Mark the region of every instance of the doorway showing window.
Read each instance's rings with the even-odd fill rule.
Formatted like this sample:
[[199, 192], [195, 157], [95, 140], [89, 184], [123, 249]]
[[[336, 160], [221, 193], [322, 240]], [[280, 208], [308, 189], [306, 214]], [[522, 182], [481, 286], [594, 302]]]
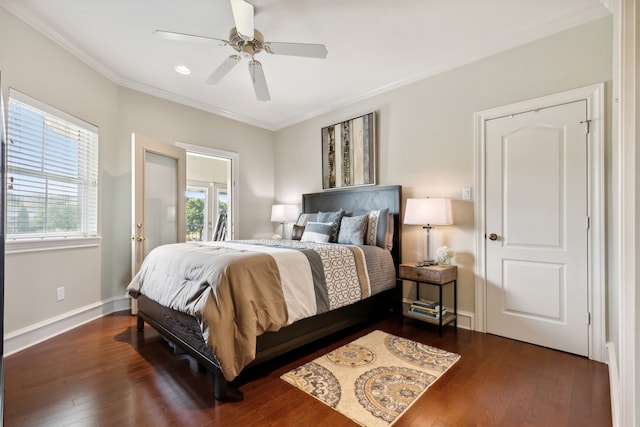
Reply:
[[200, 242], [212, 240], [227, 240], [228, 209], [229, 201], [227, 185], [220, 183], [206, 183], [192, 180], [188, 180], [186, 195], [186, 240], [192, 242]]
[[230, 240], [237, 234], [237, 211], [234, 206], [237, 195], [235, 185], [237, 181], [238, 161], [238, 154], [209, 148], [181, 143], [176, 143], [187, 151], [186, 172], [187, 177], [186, 200], [186, 241], [195, 241]]

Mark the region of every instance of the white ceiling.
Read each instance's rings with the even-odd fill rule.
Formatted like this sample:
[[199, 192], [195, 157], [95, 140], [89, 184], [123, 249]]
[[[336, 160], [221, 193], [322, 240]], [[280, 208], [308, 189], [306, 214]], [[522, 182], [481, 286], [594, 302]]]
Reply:
[[[119, 85], [138, 90], [268, 129], [275, 130], [384, 91], [609, 14], [605, 0], [250, 0], [255, 7], [255, 25], [268, 42], [323, 43], [329, 51], [326, 59], [301, 58], [260, 53], [256, 57], [262, 64], [271, 94], [270, 102], [256, 101], [245, 61], [237, 66], [217, 85], [207, 85], [204, 81], [221, 62], [235, 51], [229, 46], [171, 41], [154, 37], [152, 31], [159, 29], [225, 39], [234, 23], [229, 0], [1, 0], [4, 7], [60, 44]], [[185, 77], [173, 71], [177, 64], [186, 64], [193, 72]]]

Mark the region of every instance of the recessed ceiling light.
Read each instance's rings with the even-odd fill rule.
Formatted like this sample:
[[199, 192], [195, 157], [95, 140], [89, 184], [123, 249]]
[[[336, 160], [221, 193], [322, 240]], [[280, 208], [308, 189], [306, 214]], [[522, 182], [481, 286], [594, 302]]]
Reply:
[[185, 65], [177, 65], [175, 68], [176, 72], [177, 72], [180, 74], [187, 75], [191, 74], [191, 70]]

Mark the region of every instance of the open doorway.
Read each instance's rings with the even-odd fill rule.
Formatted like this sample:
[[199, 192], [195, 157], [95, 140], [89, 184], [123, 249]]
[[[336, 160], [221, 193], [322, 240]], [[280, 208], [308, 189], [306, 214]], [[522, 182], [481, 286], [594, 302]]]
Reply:
[[228, 236], [229, 192], [228, 173], [230, 166], [231, 160], [194, 153], [187, 152], [186, 233], [187, 241], [227, 240]]
[[238, 165], [238, 154], [189, 144], [176, 143], [187, 151], [186, 170], [187, 185], [186, 214], [186, 241], [195, 241], [229, 240], [237, 237], [237, 211], [236, 206], [237, 194], [236, 189]]

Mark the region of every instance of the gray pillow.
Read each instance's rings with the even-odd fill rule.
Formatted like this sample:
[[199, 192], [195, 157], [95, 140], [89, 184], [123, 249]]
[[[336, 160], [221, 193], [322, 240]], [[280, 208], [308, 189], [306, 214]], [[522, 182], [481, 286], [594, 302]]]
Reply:
[[317, 221], [324, 223], [331, 223], [331, 230], [329, 242], [334, 243], [338, 243], [338, 237], [341, 221], [346, 211], [342, 210], [335, 212], [318, 212], [317, 217]]
[[338, 243], [343, 244], [364, 245], [364, 239], [367, 229], [368, 219], [368, 215], [360, 215], [362, 216], [348, 217], [342, 217], [338, 239]]
[[332, 223], [311, 222], [307, 222], [303, 233], [301, 239], [302, 242], [308, 242], [325, 243], [329, 242], [329, 240], [332, 228], [331, 227]]

